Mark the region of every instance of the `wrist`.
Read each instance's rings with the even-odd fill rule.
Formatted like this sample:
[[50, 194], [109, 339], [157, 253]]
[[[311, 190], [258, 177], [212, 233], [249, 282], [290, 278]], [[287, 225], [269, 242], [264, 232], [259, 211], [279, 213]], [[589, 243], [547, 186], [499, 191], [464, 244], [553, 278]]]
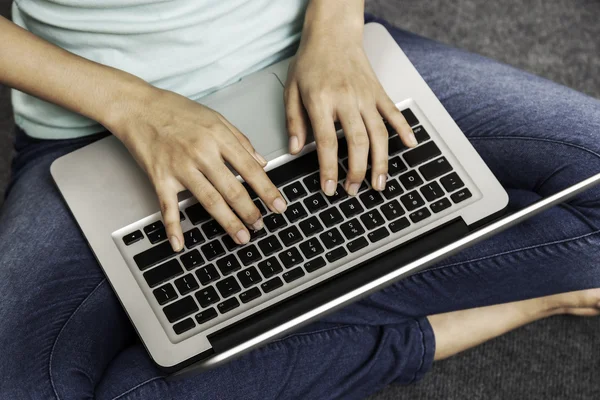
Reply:
[[364, 26], [364, 0], [311, 0], [306, 12], [303, 29], [302, 40], [306, 41], [334, 36], [335, 38], [349, 43], [353, 42], [362, 44], [362, 38]]

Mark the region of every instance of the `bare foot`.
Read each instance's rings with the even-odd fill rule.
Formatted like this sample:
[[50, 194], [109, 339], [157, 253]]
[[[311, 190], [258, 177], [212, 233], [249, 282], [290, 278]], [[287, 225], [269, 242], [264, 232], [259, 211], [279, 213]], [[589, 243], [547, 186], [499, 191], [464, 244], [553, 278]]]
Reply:
[[564, 314], [591, 317], [600, 315], [600, 289], [591, 289], [536, 298], [527, 300], [433, 315], [428, 317], [436, 338], [436, 346], [435, 361], [446, 358], [531, 322], [553, 315]]

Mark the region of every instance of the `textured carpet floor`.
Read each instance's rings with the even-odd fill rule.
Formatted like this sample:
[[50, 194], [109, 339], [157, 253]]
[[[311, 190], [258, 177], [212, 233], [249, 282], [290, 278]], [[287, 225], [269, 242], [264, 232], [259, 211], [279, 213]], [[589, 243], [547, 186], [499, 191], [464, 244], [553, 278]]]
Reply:
[[[367, 0], [367, 10], [405, 29], [515, 65], [594, 96], [600, 97], [600, 25], [600, 0], [506, 0], [495, 2], [480, 0]], [[455, 357], [435, 364], [431, 373], [421, 382], [410, 387], [390, 386], [369, 399], [373, 400], [406, 399], [416, 400], [427, 399], [590, 399], [600, 399], [600, 381], [597, 377], [600, 365], [600, 319], [583, 319], [568, 317], [555, 317], [528, 326]], [[0, 86], [0, 196], [7, 177], [10, 152], [10, 114], [6, 100], [6, 90]], [[6, 15], [8, 0], [0, 0], [0, 14]]]

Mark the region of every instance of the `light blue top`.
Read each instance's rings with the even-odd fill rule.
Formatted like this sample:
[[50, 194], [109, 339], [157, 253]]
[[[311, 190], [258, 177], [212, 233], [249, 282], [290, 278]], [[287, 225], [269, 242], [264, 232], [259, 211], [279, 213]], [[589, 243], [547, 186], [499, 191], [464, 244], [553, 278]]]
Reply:
[[[197, 99], [287, 56], [299, 39], [307, 0], [16, 0], [13, 6], [13, 21], [42, 38], [85, 58], [129, 72], [160, 88], [171, 90], [192, 99]], [[13, 89], [12, 96], [16, 123], [32, 137], [47, 139], [73, 138], [103, 131], [102, 127], [93, 121]]]

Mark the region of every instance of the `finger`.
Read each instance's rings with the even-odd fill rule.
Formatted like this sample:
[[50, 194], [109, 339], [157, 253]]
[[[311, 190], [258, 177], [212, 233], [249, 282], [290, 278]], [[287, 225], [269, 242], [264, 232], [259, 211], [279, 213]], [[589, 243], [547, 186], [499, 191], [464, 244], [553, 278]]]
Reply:
[[231, 209], [217, 190], [212, 185], [200, 171], [196, 170], [191, 170], [186, 175], [182, 182], [190, 191], [204, 208], [220, 225], [231, 237], [237, 244], [244, 244], [248, 243], [250, 239], [250, 235], [246, 227]]
[[271, 210], [276, 213], [283, 213], [287, 208], [286, 202], [279, 191], [268, 177], [266, 173], [256, 161], [246, 153], [241, 151], [240, 145], [231, 144], [221, 149], [224, 159], [232, 165], [233, 167]]
[[384, 190], [387, 178], [388, 162], [388, 132], [378, 111], [374, 108], [372, 111], [363, 113], [363, 119], [369, 137], [370, 143], [371, 165], [372, 171], [371, 182], [373, 188], [380, 191]]
[[406, 121], [402, 114], [387, 95], [383, 94], [377, 105], [380, 115], [385, 118], [388, 122], [396, 131], [404, 144], [409, 147], [414, 147], [418, 145], [418, 143], [410, 126]]
[[349, 168], [345, 184], [345, 189], [349, 195], [355, 196], [359, 190], [366, 173], [369, 150], [369, 137], [361, 115], [357, 106], [348, 105], [337, 114], [340, 121], [346, 137], [348, 145], [348, 164]]
[[218, 116], [224, 124], [225, 124], [238, 140], [240, 143], [249, 154], [253, 156], [256, 160], [263, 168], [267, 165], [267, 161], [261, 154], [257, 152], [252, 144], [248, 138], [232, 124], [226, 119], [222, 116]]
[[284, 99], [286, 111], [286, 119], [287, 129], [289, 136], [289, 150], [291, 154], [296, 154], [301, 151], [305, 144], [308, 131], [308, 121], [305, 109], [301, 99], [299, 89], [296, 83], [294, 82], [287, 85], [284, 95]]
[[337, 150], [338, 142], [332, 113], [325, 111], [329, 108], [320, 102], [309, 101], [307, 110], [315, 139], [320, 172], [321, 190], [328, 196], [332, 196], [336, 193], [338, 168], [338, 155]]
[[166, 233], [172, 248], [176, 252], [182, 251], [184, 242], [180, 219], [180, 214], [177, 193], [184, 188], [178, 183], [168, 181], [164, 182], [159, 182], [155, 184], [155, 189], [157, 194], [166, 231]]
[[[261, 213], [252, 200], [247, 191], [244, 187], [226, 166], [222, 160], [215, 162], [210, 168], [201, 171], [223, 198], [236, 213], [246, 225], [255, 230], [261, 230], [264, 226]], [[262, 168], [248, 155], [247, 157], [262, 171]]]

